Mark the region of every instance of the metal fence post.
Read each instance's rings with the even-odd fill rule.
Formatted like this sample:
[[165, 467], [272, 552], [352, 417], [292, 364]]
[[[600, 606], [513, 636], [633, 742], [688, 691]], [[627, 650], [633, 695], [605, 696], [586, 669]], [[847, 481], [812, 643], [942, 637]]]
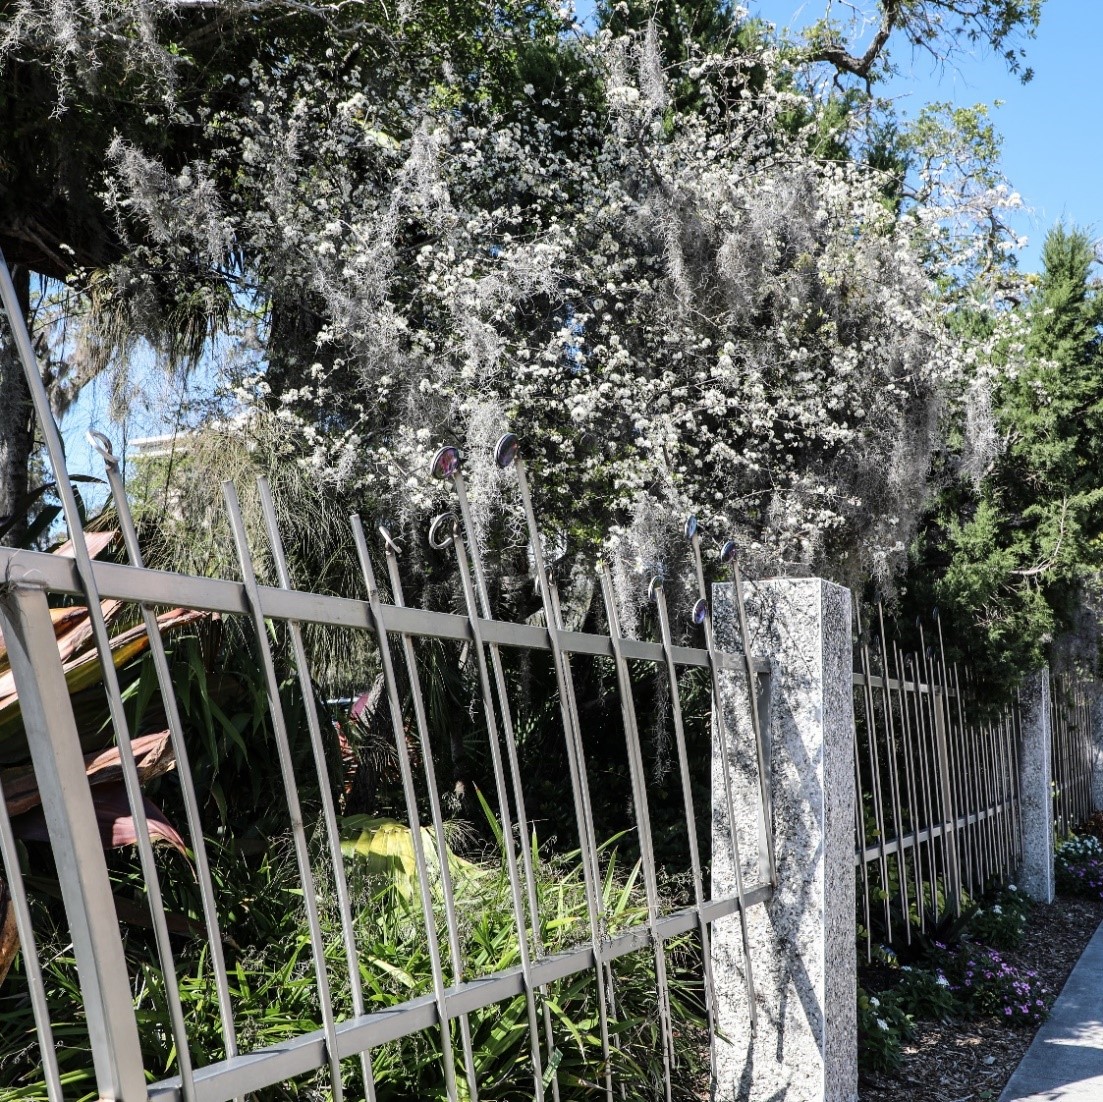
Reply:
[[75, 954], [86, 1014], [99, 1096], [116, 1102], [145, 1102], [147, 1091], [136, 1021], [118, 921], [72, 708], [44, 590], [15, 581], [0, 592], [0, 625], [7, 648], [56, 864]]
[[[769, 769], [778, 878], [772, 900], [748, 913], [758, 1004], [758, 1029], [753, 1035], [747, 1028], [746, 989], [741, 980], [740, 930], [730, 919], [716, 923], [712, 945], [720, 1029], [730, 1043], [718, 1043], [715, 1099], [755, 1102], [784, 1097], [787, 1102], [853, 1102], [857, 1094], [853, 716], [851, 596], [847, 590], [818, 578], [770, 580], [747, 586], [746, 605], [752, 647], [773, 660]], [[746, 720], [746, 678], [726, 672], [721, 680], [719, 720], [728, 726], [739, 844], [745, 875], [754, 876], [758, 859], [758, 786], [753, 737]], [[714, 797], [713, 895], [729, 891], [733, 872], [723, 800]], [[714, 623], [718, 647], [734, 651], [742, 646], [732, 585], [714, 586]], [[714, 736], [714, 792], [718, 793], [717, 740]]]
[[1022, 864], [1020, 872], [1020, 885], [1031, 899], [1049, 904], [1054, 898], [1054, 808], [1052, 763], [1053, 729], [1049, 669], [1044, 667], [1025, 680], [1020, 695], [1021, 723], [1021, 742], [1019, 758], [1021, 789]]

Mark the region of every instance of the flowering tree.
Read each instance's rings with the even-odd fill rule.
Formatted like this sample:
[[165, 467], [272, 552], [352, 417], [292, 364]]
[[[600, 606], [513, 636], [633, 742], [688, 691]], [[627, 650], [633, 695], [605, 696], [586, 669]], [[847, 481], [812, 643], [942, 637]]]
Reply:
[[[322, 483], [409, 518], [434, 507], [423, 471], [434, 446], [458, 437], [486, 467], [489, 441], [508, 424], [539, 457], [546, 512], [574, 546], [594, 545], [611, 525], [626, 562], [663, 563], [681, 512], [695, 508], [718, 530], [738, 533], [760, 566], [822, 570], [843, 577], [892, 571], [920, 505], [944, 384], [958, 376], [962, 342], [945, 325], [934, 281], [956, 264], [939, 253], [946, 212], [932, 219], [920, 197], [906, 213], [889, 199], [898, 183], [857, 155], [862, 118], [806, 91], [772, 41], [748, 32], [734, 8], [691, 19], [665, 4], [661, 21], [644, 23], [629, 3], [608, 6], [600, 33], [581, 35], [570, 10], [517, 1], [494, 7], [426, 4], [391, 14], [356, 4], [144, 4], [85, 9], [25, 0], [12, 8], [3, 41], [9, 63], [33, 44], [52, 75], [56, 108], [102, 93], [102, 76], [116, 65], [141, 93], [142, 125], [115, 127], [103, 194], [112, 262], [97, 277], [105, 301], [152, 305], [129, 313], [134, 328], [152, 330], [166, 290], [196, 318], [250, 314], [265, 352], [240, 380], [239, 399], [282, 425], [286, 442]], [[906, 29], [945, 4], [911, 4], [890, 20]], [[171, 123], [172, 146], [150, 139], [159, 122]], [[1032, 23], [1009, 9], [1001, 34]]]
[[[921, 498], [942, 383], [958, 372], [958, 354], [922, 260], [928, 231], [922, 220], [900, 218], [885, 200], [883, 176], [853, 161], [817, 155], [821, 119], [813, 103], [784, 80], [784, 62], [769, 44], [734, 55], [699, 52], [687, 63], [667, 64], [653, 34], [602, 34], [554, 39], [551, 77], [470, 89], [466, 72], [384, 101], [365, 94], [366, 72], [335, 58], [246, 75], [253, 110], [210, 118], [224, 144], [210, 160], [171, 176], [132, 145], [115, 144], [116, 208], [167, 239], [187, 240], [214, 265], [233, 247], [251, 259], [250, 277], [269, 304], [269, 361], [241, 381], [241, 397], [278, 417], [320, 479], [410, 518], [434, 508], [434, 490], [424, 475], [438, 444], [459, 438], [484, 467], [495, 435], [511, 426], [538, 457], [546, 509], [560, 530], [583, 544], [612, 525], [633, 559], [661, 563], [685, 511], [694, 510], [719, 531], [739, 531], [763, 565], [885, 573], [902, 548]], [[236, 181], [228, 202], [209, 182], [233, 170]], [[677, 108], [673, 85], [694, 90], [692, 110]]]

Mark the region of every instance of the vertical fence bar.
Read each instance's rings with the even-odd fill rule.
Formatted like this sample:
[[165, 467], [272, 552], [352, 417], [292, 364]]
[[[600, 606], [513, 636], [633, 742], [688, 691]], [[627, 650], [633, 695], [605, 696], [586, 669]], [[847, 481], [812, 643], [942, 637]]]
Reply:
[[[530, 833], [531, 829], [527, 813], [517, 747], [517, 740], [501, 651], [497, 644], [488, 644], [501, 718], [517, 821], [517, 830], [521, 853], [523, 878], [531, 924], [533, 949], [538, 960], [544, 955], [540, 911]], [[475, 526], [467, 495], [461, 462], [457, 463], [451, 475], [471, 556], [472, 571], [479, 603], [483, 616], [490, 619], [493, 613]], [[554, 1102], [559, 1102], [560, 1092], [557, 1068], [559, 1063], [545, 987], [538, 990], [546, 1047], [550, 1080]], [[519, 441], [515, 434], [505, 433], [497, 442], [495, 449], [495, 463], [502, 471], [512, 465], [519, 452]]]
[[[291, 637], [293, 654], [319, 787], [325, 828], [338, 902], [339, 917], [349, 979], [353, 1012], [358, 1018], [365, 1013], [365, 1009], [351, 905], [339, 831], [319, 718], [301, 626], [291, 620], [287, 625]], [[257, 480], [264, 521], [280, 587], [288, 591], [293, 587], [270, 486], [266, 478], [262, 477]], [[370, 1053], [366, 1051], [360, 1054], [361, 1071], [368, 1102], [376, 1096]]]
[[1059, 690], [1060, 674], [1054, 674], [1051, 679], [1050, 688], [1051, 709], [1053, 728], [1052, 770], [1053, 782], [1053, 793], [1052, 797], [1054, 817], [1058, 839], [1065, 835], [1065, 819], [1063, 811], [1063, 762], [1062, 757], [1063, 743], [1062, 718]]
[[661, 579], [655, 576], [650, 583], [649, 593], [655, 600], [667, 675], [670, 684], [672, 711], [690, 856], [698, 931], [702, 947], [706, 1010], [709, 1032], [710, 1066], [715, 1068], [716, 1031], [717, 1027], [715, 982], [713, 974], [709, 926], [703, 912], [705, 896], [697, 833], [697, 829], [677, 672], [673, 656], [673, 642], [666, 601]]
[[997, 721], [993, 724], [994, 756], [996, 772], [997, 796], [1003, 858], [1002, 863], [1003, 878], [1007, 878], [1010, 874], [1012, 858], [1012, 838], [1010, 823], [1007, 777], [1007, 764], [1005, 754], [1005, 713], [1001, 713]]
[[921, 805], [925, 818], [925, 826], [927, 833], [926, 847], [930, 877], [930, 896], [933, 921], [938, 922], [939, 916], [938, 893], [938, 853], [935, 836], [935, 817], [932, 796], [931, 773], [929, 761], [928, 729], [925, 721], [926, 707], [920, 673], [919, 663], [913, 652], [905, 662], [906, 667], [910, 665], [913, 682], [913, 704], [918, 753]]
[[1006, 862], [1005, 843], [1001, 807], [995, 720], [987, 718], [982, 727], [983, 732], [989, 787], [989, 804], [994, 841], [992, 877], [999, 878]]
[[[91, 1044], [97, 1086], [101, 1099], [126, 1102], [145, 1097], [145, 1077], [131, 992], [112, 892], [65, 678], [44, 592], [37, 588], [10, 582], [6, 592], [0, 592], [0, 619], [46, 819], [74, 949]], [[8, 272], [0, 263], [0, 280]]]
[[1078, 826], [1084, 819], [1082, 796], [1082, 736], [1083, 732], [1080, 699], [1080, 685], [1075, 676], [1069, 675], [1072, 699], [1071, 704], [1073, 719], [1072, 725], [1075, 735], [1073, 742], [1072, 767], [1073, 780], [1072, 787], [1072, 817], [1074, 826]]
[[1082, 725], [1081, 751], [1082, 807], [1084, 820], [1089, 818], [1093, 812], [1091, 794], [1091, 754], [1093, 731], [1087, 689], [1084, 683], [1080, 681], [1079, 688], [1081, 705]]
[[973, 818], [973, 891], [978, 894], [982, 892], [987, 876], [987, 828], [983, 816], [980, 782], [979, 753], [975, 723], [967, 722], [963, 699], [963, 687], [956, 662], [953, 668], [954, 685], [959, 703], [959, 720], [964, 741], [964, 752], [967, 764], [968, 798], [967, 807]]
[[1092, 729], [1086, 689], [1083, 682], [1078, 680], [1077, 687], [1080, 736], [1079, 740], [1080, 752], [1079, 768], [1080, 778], [1080, 803], [1078, 818], [1081, 823], [1089, 818], [1092, 812], [1091, 797], [1091, 761]]
[[869, 870], [867, 859], [868, 840], [865, 827], [862, 774], [861, 765], [861, 752], [856, 722], [853, 732], [852, 748], [855, 786], [854, 814], [856, 835], [859, 849], [858, 875], [862, 904], [862, 915], [865, 927], [866, 956], [867, 962], [872, 962], [872, 942]]
[[991, 810], [991, 802], [988, 792], [988, 776], [983, 721], [977, 719], [970, 722], [970, 733], [974, 766], [974, 778], [978, 823], [981, 828], [981, 845], [982, 859], [978, 890], [982, 893], [986, 890], [993, 871], [995, 860], [995, 840]]
[[967, 722], [962, 695], [962, 688], [955, 663], [952, 672], [957, 704], [959, 729], [962, 742], [962, 751], [965, 791], [965, 811], [969, 819], [970, 893], [979, 896], [984, 880], [983, 866], [984, 856], [984, 829], [980, 814], [976, 760], [976, 746], [971, 723]]
[[910, 907], [908, 893], [908, 878], [899, 764], [896, 745], [896, 730], [893, 717], [892, 684], [885, 634], [883, 608], [878, 601], [880, 654], [882, 674], [882, 704], [886, 720], [886, 731], [894, 830], [897, 847], [896, 855], [897, 859], [898, 889], [900, 896], [901, 914], [907, 945], [911, 943]]
[[132, 813], [139, 859], [146, 887], [152, 928], [162, 973], [166, 979], [165, 993], [183, 1089], [187, 1102], [194, 1098], [194, 1083], [173, 954], [162, 900], [158, 869], [150, 838], [135, 756], [129, 752], [131, 736], [110, 646], [110, 641], [73, 486], [69, 479], [63, 446], [6, 262], [0, 253], [0, 295], [22, 365], [35, 414], [44, 437], [55, 480], [55, 487], [70, 534], [75, 564], [87, 606], [92, 634], [104, 673], [103, 679], [111, 722], [120, 751], [119, 759], [123, 783]]
[[[517, 737], [500, 645], [489, 643], [490, 658], [499, 709], [502, 716], [502, 727], [517, 819], [517, 838], [521, 845], [521, 862], [529, 915], [532, 926], [533, 948], [538, 960], [544, 955], [544, 939], [540, 929], [540, 910], [536, 890], [536, 874], [528, 815], [525, 806], [525, 790], [521, 778], [521, 763], [517, 756]], [[452, 483], [460, 508], [460, 515], [471, 555], [471, 568], [483, 616], [491, 620], [493, 614], [479, 547], [479, 542], [464, 481], [462, 464], [458, 464], [452, 475]], [[537, 994], [543, 1019], [548, 1068], [553, 1099], [559, 1101], [558, 1056], [552, 1026], [552, 1014], [548, 1008], [546, 987], [539, 987]], [[511, 467], [521, 443], [512, 432], [505, 432], [494, 449], [494, 461], [501, 470]]]
[[1005, 841], [1001, 803], [1001, 796], [995, 722], [987, 719], [983, 726], [990, 794], [989, 805], [994, 837], [994, 851], [993, 876], [999, 878], [1006, 863]]
[[[400, 637], [411, 691], [416, 727], [422, 747], [422, 756], [440, 865], [442, 889], [444, 898], [448, 941], [455, 985], [463, 980], [463, 965], [458, 918], [456, 911], [453, 882], [448, 860], [449, 852], [445, 831], [422, 687], [413, 640], [409, 634], [401, 633]], [[398, 607], [405, 607], [404, 593], [397, 559], [398, 549], [385, 527], [379, 529], [384, 539], [388, 572], [394, 604]], [[472, 1102], [478, 1102], [478, 1088], [469, 1015], [460, 1015], [461, 1039], [464, 1051], [465, 1073]]]
[[605, 1097], [611, 1101], [613, 1094], [610, 1035], [608, 1017], [612, 983], [611, 969], [602, 950], [604, 923], [603, 906], [599, 907], [598, 887], [600, 880], [581, 733], [573, 687], [573, 678], [569, 658], [562, 648], [559, 633], [562, 627], [556, 596], [544, 558], [540, 534], [529, 490], [526, 467], [522, 456], [517, 454], [513, 463], [523, 507], [554, 667], [572, 785], [572, 795], [579, 838], [590, 929], [590, 938], [596, 966], [597, 979], [599, 1024], [604, 1064]]
[[[967, 735], [961, 691], [956, 675], [956, 665], [952, 670], [947, 662], [943, 626], [939, 610], [936, 606], [931, 613], [937, 627], [939, 663], [941, 679], [946, 695], [946, 712], [956, 778], [956, 816], [960, 825], [959, 867], [964, 863], [966, 888], [971, 898], [975, 893], [975, 848], [976, 830], [970, 820], [971, 804], [969, 786], [969, 772]], [[953, 725], [956, 714], [956, 731]]]
[[[891, 897], [889, 886], [888, 858], [886, 852], [886, 828], [883, 799], [882, 774], [872, 681], [872, 668], [868, 643], [861, 615], [860, 601], [855, 600], [855, 625], [859, 644], [860, 666], [867, 731], [869, 742], [873, 807], [878, 838], [878, 864], [880, 876], [880, 893], [883, 906], [887, 942], [892, 942]], [[856, 803], [860, 808], [862, 804], [862, 791], [860, 783], [856, 795]], [[863, 839], [863, 864], [865, 859]]]
[[1022, 734], [1022, 716], [1019, 691], [1017, 691], [1010, 711], [1012, 726], [1012, 747], [1010, 756], [1014, 815], [1015, 841], [1015, 866], [1021, 867], [1024, 849], [1022, 815], [1022, 780], [1019, 765], [1021, 758]]
[[1009, 857], [1005, 881], [1012, 881], [1019, 864], [1020, 837], [1019, 832], [1019, 809], [1017, 795], [1018, 760], [1016, 754], [1016, 736], [1015, 732], [1016, 708], [1013, 702], [1004, 708], [1002, 715], [1001, 731], [1002, 735], [1001, 756], [1004, 763]]
[[477, 603], [468, 564], [465, 542], [457, 530], [452, 535], [473, 641], [490, 747], [492, 767], [501, 820], [502, 841], [509, 879], [511, 899], [518, 939], [530, 1036], [530, 1056], [532, 1060], [535, 1096], [539, 1101], [544, 1098], [543, 1072], [536, 1004], [522, 887], [514, 846], [514, 836], [507, 784], [501, 754], [500, 734], [495, 713], [489, 672], [487, 666], [485, 646], [479, 624]]
[[945, 893], [952, 897], [955, 914], [961, 914], [961, 878], [957, 849], [957, 816], [952, 790], [950, 753], [947, 730], [944, 687], [936, 681], [932, 659], [932, 649], [927, 646], [922, 621], [918, 620], [923, 670], [927, 685], [932, 740], [938, 784], [939, 821], [941, 828], [941, 847], [944, 859]]
[[1001, 806], [1003, 810], [1007, 854], [1003, 879], [1009, 880], [1013, 874], [1015, 849], [1013, 818], [1013, 806], [1011, 788], [1011, 771], [1009, 729], [1009, 712], [1005, 709], [1001, 715], [997, 732], [998, 742], [998, 756], [1000, 764], [1001, 796]]
[[[4, 879], [14, 913], [16, 932], [27, 978], [27, 990], [33, 1014], [48, 1102], [63, 1102], [63, 1095], [42, 970], [16, 844], [8, 813], [6, 798], [0, 783], [0, 874]], [[0, 930], [5, 920], [3, 894], [0, 890]], [[0, 623], [3, 623], [3, 611], [0, 607]], [[4, 978], [0, 972], [0, 985]]]
[[898, 700], [901, 718], [901, 739], [904, 750], [912, 858], [912, 869], [915, 903], [921, 933], [926, 931], [926, 910], [923, 898], [922, 867], [922, 852], [920, 844], [921, 817], [918, 807], [918, 789], [912, 744], [910, 711], [907, 698], [908, 694], [905, 672], [899, 647], [893, 642], [893, 662], [895, 677], [898, 687]]
[[446, 1002], [439, 942], [412, 772], [402, 715], [401, 702], [391, 651], [389, 636], [383, 620], [382, 605], [365, 535], [359, 517], [354, 515], [350, 519], [355, 544], [368, 594], [371, 616], [376, 635], [387, 695], [415, 861], [426, 941], [432, 976], [434, 998], [441, 1041], [445, 1086], [450, 1102], [458, 1102], [458, 1097], [452, 1037]]
[[326, 1041], [327, 1059], [335, 1102], [342, 1102], [343, 1084], [325, 951], [318, 910], [317, 895], [294, 770], [289, 731], [282, 706], [272, 650], [259, 597], [259, 588], [237, 493], [232, 483], [226, 480], [223, 484], [224, 497], [246, 593], [268, 697], [270, 716], [275, 737], [285, 798], [289, 813], [297, 868], [303, 891], [304, 907], [308, 924], [319, 1004]]
[[[229, 1058], [237, 1054], [238, 1047], [221, 931], [199, 805], [174, 687], [164, 644], [153, 608], [143, 604], [141, 612], [175, 757], [192, 847], [209, 947], [225, 1055]], [[102, 457], [126, 552], [133, 566], [141, 570], [145, 565], [119, 466], [108, 439], [98, 432], [88, 434], [91, 444]]]
[[598, 568], [620, 693], [622, 715], [628, 754], [630, 776], [648, 910], [648, 922], [654, 954], [661, 1034], [663, 1041], [665, 1078], [664, 1087], [667, 1102], [671, 1100], [673, 1064], [675, 1058], [665, 948], [656, 926], [661, 912], [657, 881], [644, 767], [630, 675], [623, 648], [623, 641], [611, 579], [606, 565], [603, 561]]

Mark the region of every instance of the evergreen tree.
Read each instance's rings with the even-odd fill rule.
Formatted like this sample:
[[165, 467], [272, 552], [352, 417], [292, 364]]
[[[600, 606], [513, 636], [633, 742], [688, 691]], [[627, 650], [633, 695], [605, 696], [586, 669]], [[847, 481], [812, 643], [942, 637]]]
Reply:
[[982, 679], [1012, 687], [1023, 674], [1045, 662], [1053, 637], [1072, 628], [1085, 595], [1085, 582], [1103, 566], [1103, 358], [1100, 346], [1103, 298], [1090, 276], [1095, 250], [1083, 230], [1058, 226], [1048, 235], [1043, 252], [1044, 271], [1030, 307], [1023, 366], [1005, 373], [994, 395], [994, 412], [1003, 447], [977, 488], [959, 482], [944, 492], [933, 520], [917, 545], [911, 600], [917, 612], [934, 602], [951, 617], [956, 635]]

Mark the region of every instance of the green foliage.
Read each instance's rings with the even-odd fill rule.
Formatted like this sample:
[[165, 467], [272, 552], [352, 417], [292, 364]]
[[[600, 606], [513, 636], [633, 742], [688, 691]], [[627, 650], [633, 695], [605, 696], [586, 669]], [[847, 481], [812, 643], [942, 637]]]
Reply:
[[913, 931], [909, 964], [899, 966], [895, 952], [883, 945], [876, 955], [869, 976], [883, 988], [873, 999], [860, 990], [858, 1002], [860, 1060], [867, 1070], [890, 1071], [899, 1065], [902, 1042], [908, 1038], [913, 1020], [945, 1021], [971, 1017], [985, 1017], [1007, 1025], [1037, 1025], [1047, 1015], [1050, 995], [1033, 971], [1022, 969], [1001, 955], [1002, 951], [1017, 948], [1024, 936], [1031, 903], [1012, 884], [979, 902], [964, 901], [960, 918], [950, 914], [938, 928], [929, 927], [925, 936]]
[[859, 987], [858, 994], [858, 1046], [859, 1064], [864, 1070], [884, 1072], [897, 1070], [901, 1062], [903, 1053], [903, 1043], [914, 1034], [913, 1019], [894, 992], [872, 997]]
[[[308, 934], [297, 912], [298, 879], [290, 856], [274, 850], [246, 879], [216, 872], [226, 866], [215, 847], [216, 889], [220, 897], [242, 896], [246, 907], [269, 913], [267, 926], [226, 906], [230, 988], [243, 1051], [279, 1043], [321, 1027]], [[417, 895], [394, 891], [394, 867], [359, 852], [365, 823], [351, 823], [348, 871], [364, 995], [369, 1013], [433, 992], [430, 964]], [[499, 851], [475, 863], [450, 855], [450, 864], [464, 872], [456, 881], [464, 975], [470, 979], [520, 965], [506, 870]], [[612, 967], [617, 1012], [612, 1021], [614, 1080], [637, 1084], [638, 1098], [661, 1097], [662, 1045], [658, 1031], [653, 954], [647, 949], [619, 958]], [[558, 1075], [564, 1099], [590, 1098], [603, 1077], [594, 973], [588, 970], [548, 986], [547, 998], [559, 1060]], [[519, 1102], [532, 1096], [526, 1002], [519, 996], [470, 1015], [478, 1079], [488, 1097]], [[692, 1100], [707, 1074], [699, 955], [690, 937], [667, 942], [674, 1025], [680, 1040], [675, 1099]], [[58, 1052], [63, 1075], [77, 1094], [94, 1089], [79, 991], [61, 927], [40, 946], [55, 1034], [67, 1042]], [[544, 947], [551, 954], [588, 938], [587, 908], [578, 854], [548, 858], [535, 848]], [[377, 1095], [381, 1100], [444, 1099], [439, 1031], [429, 1030], [372, 1050]], [[25, 977], [18, 962], [0, 994], [0, 1029], [5, 1051], [0, 1067], [0, 1100], [35, 1098], [42, 1090]], [[143, 938], [128, 940], [142, 1046], [151, 1073], [158, 1078], [175, 1072], [175, 1057], [168, 1023], [163, 976]], [[178, 956], [182, 1002], [197, 1063], [222, 1058], [213, 982], [206, 950], [193, 941]], [[600, 895], [609, 934], [646, 923], [647, 908], [639, 885], [640, 865], [622, 870], [615, 850], [606, 845]], [[327, 959], [338, 1018], [352, 1012], [335, 892], [322, 865], [316, 869]], [[326, 1085], [324, 1072], [262, 1092], [266, 1099], [309, 1098]], [[443, 900], [433, 899], [439, 931], [446, 929]], [[404, 852], [401, 838], [391, 837], [391, 850]], [[357, 1073], [350, 1060], [345, 1071], [353, 1079]], [[39, 930], [50, 929], [45, 912]]]
[[893, 993], [900, 1007], [912, 1017], [928, 1020], [944, 1020], [955, 1016], [962, 1009], [943, 970], [939, 967], [929, 968], [914, 966], [903, 966], [901, 980]]
[[968, 936], [973, 940], [999, 950], [1013, 950], [1020, 945], [1025, 934], [1027, 919], [1030, 912], [1030, 903], [1026, 896], [1013, 885], [1009, 885], [1007, 889], [996, 895], [995, 899], [984, 905], [979, 905], [968, 914]]
[[1058, 844], [1055, 860], [1056, 887], [1062, 894], [1091, 899], [1103, 899], [1103, 845], [1096, 836], [1088, 835], [1078, 836], [1074, 835]]
[[1085, 232], [1059, 226], [1048, 235], [1043, 255], [1044, 272], [1024, 317], [1028, 328], [1017, 349], [1006, 345], [999, 354], [1006, 361], [991, 383], [980, 376], [974, 384], [980, 394], [989, 387], [993, 433], [999, 440], [978, 482], [957, 481], [946, 488], [913, 552], [909, 600], [913, 608], [926, 614], [936, 604], [944, 615], [951, 658], [966, 658], [980, 684], [1012, 691], [1022, 675], [1041, 664], [1054, 638], [1074, 627], [1082, 616], [1086, 580], [1103, 566], [1103, 359], [1100, 347], [1103, 300], [1089, 274], [1095, 252]]

